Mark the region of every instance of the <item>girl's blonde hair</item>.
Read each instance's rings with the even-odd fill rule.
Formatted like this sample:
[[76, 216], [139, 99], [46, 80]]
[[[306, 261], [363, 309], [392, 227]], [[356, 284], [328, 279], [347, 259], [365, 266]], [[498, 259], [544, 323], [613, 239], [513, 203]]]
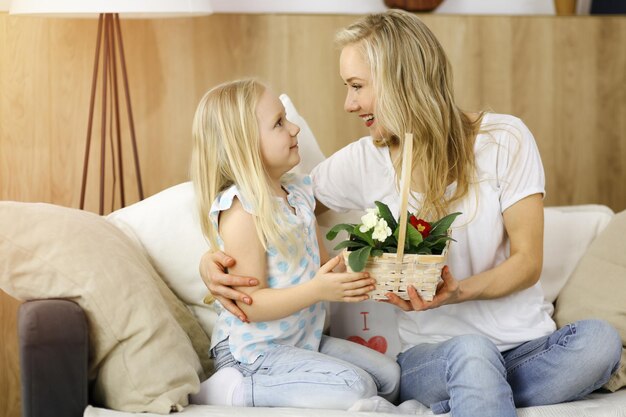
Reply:
[[[375, 95], [375, 116], [386, 137], [375, 142], [379, 147], [397, 143], [402, 148], [405, 133], [412, 133], [414, 138], [413, 155], [413, 166], [423, 169], [425, 189], [420, 215], [431, 219], [444, 215], [452, 204], [468, 194], [475, 169], [474, 140], [482, 120], [482, 113], [473, 122], [457, 106], [454, 100], [452, 70], [446, 54], [432, 32], [413, 14], [398, 10], [390, 10], [383, 13], [369, 15], [340, 31], [334, 40], [340, 48], [350, 45], [357, 47], [370, 67]], [[447, 185], [453, 181], [458, 182], [453, 196], [446, 196]], [[398, 172], [401, 161], [396, 161]]]
[[209, 242], [212, 251], [219, 250], [218, 231], [209, 218], [210, 208], [220, 192], [235, 184], [253, 213], [257, 234], [265, 249], [271, 244], [283, 255], [291, 258], [296, 254], [289, 251], [290, 245], [297, 247], [299, 232], [287, 220], [279, 206], [279, 202], [271, 191], [269, 177], [264, 167], [260, 150], [260, 136], [256, 114], [256, 107], [266, 87], [258, 81], [251, 79], [244, 79], [221, 84], [208, 91], [200, 101], [195, 114], [192, 127], [193, 143], [191, 166], [191, 177], [194, 185], [202, 230]]

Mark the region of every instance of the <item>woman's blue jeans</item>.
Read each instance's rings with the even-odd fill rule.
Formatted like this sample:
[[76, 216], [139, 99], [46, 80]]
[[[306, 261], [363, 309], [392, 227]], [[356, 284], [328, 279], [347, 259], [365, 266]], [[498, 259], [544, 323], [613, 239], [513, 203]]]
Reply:
[[513, 349], [501, 353], [489, 339], [480, 335], [462, 335], [437, 344], [424, 344], [418, 345], [400, 354], [398, 360], [401, 370], [400, 401], [414, 399], [431, 408], [436, 415], [451, 412], [452, 417], [484, 417], [516, 417], [516, 408], [552, 404], [579, 399], [602, 386], [619, 367], [622, 344], [618, 332], [606, 322], [599, 320], [583, 320], [567, 325], [550, 335], [527, 342]]
[[254, 406], [297, 407], [347, 409], [360, 399], [380, 395], [392, 402], [398, 398], [400, 369], [397, 363], [391, 358], [369, 348], [346, 340], [323, 336], [321, 342], [319, 352], [282, 345], [270, 350], [251, 364], [244, 364], [235, 360], [229, 350], [228, 341], [221, 342], [213, 348], [213, 354], [216, 358], [215, 365], [216, 370], [228, 366], [236, 367], [243, 375], [245, 406]]

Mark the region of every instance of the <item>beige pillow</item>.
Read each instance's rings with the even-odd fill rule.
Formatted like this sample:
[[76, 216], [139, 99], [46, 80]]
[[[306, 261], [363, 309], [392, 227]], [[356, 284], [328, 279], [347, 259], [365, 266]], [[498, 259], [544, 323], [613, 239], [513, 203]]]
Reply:
[[[565, 286], [557, 298], [554, 317], [559, 327], [571, 322], [582, 319], [593, 318], [603, 319], [609, 322], [619, 331], [623, 344], [626, 345], [626, 256], [626, 242], [623, 238], [626, 234], [626, 210], [615, 215], [611, 221], [591, 244], [585, 253]], [[622, 349], [622, 362], [618, 371], [604, 387], [610, 390], [615, 391], [626, 384], [626, 351]]]
[[198, 390], [203, 371], [197, 355], [188, 336], [178, 323], [173, 312], [202, 349], [208, 350], [208, 339], [186, 309], [160, 280], [144, 254], [126, 235], [101, 217], [91, 213], [47, 204], [0, 202], [0, 288], [19, 300], [50, 298], [66, 298], [77, 302], [86, 312], [90, 330], [90, 377], [92, 381], [92, 401], [109, 408], [132, 412], [168, 413], [172, 410], [180, 410], [187, 402], [187, 395]]

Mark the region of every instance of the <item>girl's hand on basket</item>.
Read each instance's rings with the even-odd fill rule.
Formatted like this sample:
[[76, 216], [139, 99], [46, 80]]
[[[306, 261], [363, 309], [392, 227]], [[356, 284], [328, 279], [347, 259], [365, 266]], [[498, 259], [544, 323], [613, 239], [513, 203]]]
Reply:
[[375, 280], [369, 277], [369, 274], [365, 272], [352, 273], [344, 272], [332, 272], [336, 268], [341, 269], [341, 265], [343, 261], [341, 256], [336, 256], [320, 267], [318, 272], [313, 279], [313, 283], [316, 291], [319, 295], [319, 299], [326, 301], [357, 302], [369, 299], [368, 293], [375, 289], [374, 284]]
[[460, 289], [459, 282], [453, 276], [449, 270], [448, 266], [444, 266], [441, 277], [443, 281], [439, 284], [435, 295], [432, 301], [424, 301], [419, 295], [416, 289], [412, 286], [407, 289], [410, 300], [404, 300], [393, 293], [386, 293], [388, 299], [383, 301], [393, 304], [405, 311], [422, 311], [436, 308], [448, 304], [454, 304], [460, 302]]

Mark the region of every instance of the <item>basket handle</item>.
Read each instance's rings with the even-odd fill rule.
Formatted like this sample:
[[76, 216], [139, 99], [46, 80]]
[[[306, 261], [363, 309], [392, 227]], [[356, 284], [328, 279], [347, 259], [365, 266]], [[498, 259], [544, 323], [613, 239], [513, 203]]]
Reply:
[[396, 257], [396, 263], [399, 265], [403, 261], [405, 241], [406, 240], [407, 216], [408, 199], [412, 175], [412, 159], [413, 137], [412, 133], [406, 133], [405, 136], [403, 150], [401, 176], [401, 198], [399, 231], [398, 246]]

